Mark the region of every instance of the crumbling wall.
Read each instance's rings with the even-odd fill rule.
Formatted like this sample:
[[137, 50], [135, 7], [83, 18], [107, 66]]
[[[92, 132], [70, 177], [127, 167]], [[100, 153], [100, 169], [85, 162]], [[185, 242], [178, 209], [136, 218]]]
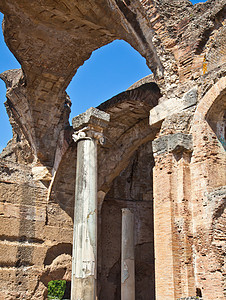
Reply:
[[[223, 257], [225, 238], [225, 187], [226, 180], [225, 163], [225, 146], [224, 142], [225, 124], [223, 120], [225, 111], [225, 77], [216, 82], [199, 102], [196, 108], [194, 106], [186, 109], [182, 112], [175, 112], [166, 117], [162, 124], [158, 138], [153, 141], [153, 148], [155, 161], [154, 174], [154, 214], [156, 265], [156, 275], [157, 299], [163, 297], [174, 298], [180, 298], [184, 296], [198, 296], [202, 295], [204, 299], [224, 299]], [[167, 283], [168, 289], [164, 289]], [[166, 271], [162, 274], [162, 269]], [[151, 116], [155, 115], [152, 111]], [[157, 107], [153, 109], [158, 111]]]
[[[142, 235], [137, 237], [137, 297], [146, 297], [148, 283], [154, 299], [154, 289], [157, 299], [174, 299], [202, 294], [204, 299], [223, 299], [223, 258], [225, 238], [224, 188], [225, 182], [224, 156], [225, 136], [223, 106], [225, 102], [225, 0], [212, 0], [193, 6], [189, 0], [152, 0], [130, 1], [104, 0], [80, 1], [58, 0], [35, 1], [3, 0], [0, 4], [0, 9], [4, 14], [3, 30], [7, 45], [21, 64], [22, 70], [7, 71], [0, 75], [7, 85], [7, 98], [6, 107], [13, 129], [13, 138], [1, 154], [0, 185], [1, 224], [0, 229], [0, 290], [0, 298], [5, 299], [45, 299], [48, 280], [70, 278], [70, 258], [71, 254], [76, 153], [76, 146], [71, 143], [71, 129], [68, 122], [71, 101], [64, 91], [77, 70], [94, 50], [116, 39], [122, 39], [128, 42], [144, 57], [153, 73], [152, 84], [148, 77], [125, 93], [108, 101], [99, 108], [111, 114], [111, 123], [106, 131], [107, 143], [98, 149], [99, 185], [99, 209], [103, 203], [101, 219], [106, 226], [100, 225], [101, 230], [100, 250], [107, 254], [99, 262], [99, 289], [100, 297], [104, 297], [112, 290], [118, 298], [120, 293], [119, 280], [119, 253], [120, 211], [122, 204], [114, 198], [143, 199], [139, 202], [126, 201], [127, 205], [133, 207], [137, 213], [136, 229], [143, 224]], [[152, 181], [153, 160], [149, 155], [152, 141], [155, 163], [153, 179], [154, 192], [154, 213], [152, 208]], [[156, 121], [148, 125], [148, 113], [154, 106], [159, 113]], [[153, 235], [152, 214], [154, 218], [155, 290], [153, 275]], [[190, 102], [187, 92], [196, 90], [197, 99]], [[112, 261], [105, 261], [109, 258], [108, 248], [112, 243]], [[127, 181], [129, 174], [137, 174], [132, 180], [132, 184]], [[141, 164], [136, 167], [136, 154]], [[146, 271], [144, 262], [151, 267]], [[108, 236], [107, 227], [113, 236]], [[110, 227], [110, 219], [114, 226]]]
[[[52, 266], [51, 262], [46, 263], [49, 256], [50, 248], [54, 246], [71, 244], [72, 236], [72, 230], [62, 218], [70, 219], [60, 207], [53, 202], [47, 202], [48, 196], [48, 190], [43, 182], [35, 181], [32, 174], [30, 166], [23, 165], [5, 160], [1, 160], [0, 205], [1, 209], [0, 244], [0, 261], [1, 277], [0, 275], [1, 286], [0, 299], [43, 299], [43, 294], [46, 294], [47, 285], [49, 280], [56, 279], [70, 279], [70, 274], [66, 273], [71, 264], [71, 255], [69, 267], [66, 258], [62, 257], [62, 265], [60, 270], [59, 263]], [[58, 253], [52, 253], [52, 261], [60, 255], [71, 254], [64, 252], [67, 250], [64, 245]], [[48, 280], [43, 279], [46, 272]], [[52, 267], [53, 271], [47, 268]], [[54, 214], [54, 222], [52, 218]]]
[[194, 150], [191, 164], [192, 196], [191, 200], [193, 205], [193, 238], [196, 273], [195, 275], [196, 283], [202, 291], [204, 298], [212, 299], [216, 298], [220, 299], [225, 297], [224, 290], [225, 282], [223, 272], [225, 244], [226, 235], [225, 230], [226, 219], [225, 218], [225, 187], [226, 183], [225, 160], [225, 139], [218, 133], [217, 128], [213, 129], [210, 125], [217, 121], [221, 123], [223, 118], [222, 118], [226, 108], [225, 106], [226, 100], [225, 78], [222, 78], [211, 88], [201, 100], [197, 107], [194, 117], [194, 122], [192, 128]]

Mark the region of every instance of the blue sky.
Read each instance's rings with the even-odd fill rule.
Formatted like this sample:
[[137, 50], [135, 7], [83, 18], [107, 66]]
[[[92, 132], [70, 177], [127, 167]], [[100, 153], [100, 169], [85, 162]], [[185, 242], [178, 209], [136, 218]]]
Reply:
[[[96, 106], [115, 95], [125, 90], [135, 82], [151, 73], [150, 69], [146, 66], [145, 59], [127, 43], [123, 41], [114, 41], [114, 42], [99, 49], [94, 52], [89, 60], [86, 61], [83, 66], [80, 67], [67, 89], [67, 91], [72, 101], [72, 109], [70, 119], [75, 116], [83, 112], [91, 106]], [[0, 153], [12, 136], [12, 131], [4, 105], [6, 89], [4, 82], [0, 79]], [[3, 34], [1, 29], [0, 36], [0, 73], [10, 69], [20, 68], [19, 64], [7, 47], [4, 42]], [[0, 12], [0, 23], [2, 23], [3, 16]], [[203, 0], [204, 1], [192, 1], [193, 4], [200, 2], [207, 2]]]

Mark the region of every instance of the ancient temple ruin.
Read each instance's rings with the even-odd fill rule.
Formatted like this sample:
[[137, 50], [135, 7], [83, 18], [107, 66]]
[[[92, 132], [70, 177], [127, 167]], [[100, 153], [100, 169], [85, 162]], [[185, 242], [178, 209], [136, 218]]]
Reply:
[[[70, 283], [73, 273], [77, 282], [85, 263], [89, 274], [86, 295], [79, 296], [87, 300], [95, 296], [101, 300], [121, 299], [121, 284], [128, 279], [121, 276], [121, 261], [126, 261], [127, 255], [121, 255], [122, 237], [130, 230], [122, 230], [122, 213], [133, 212], [135, 299], [173, 300], [196, 296], [206, 300], [225, 298], [224, 263], [226, 233], [225, 196], [226, 175], [225, 162], [226, 61], [225, 0], [211, 0], [193, 6], [189, 0], [0, 0], [0, 10], [4, 15], [3, 30], [6, 43], [21, 65], [23, 69], [5, 71], [0, 77], [5, 82], [7, 89], [5, 105], [13, 131], [13, 138], [0, 155], [0, 300], [21, 299], [46, 299], [48, 281], [65, 279]], [[143, 56], [153, 74], [142, 79], [126, 91], [73, 119], [73, 126], [69, 125], [70, 99], [65, 90], [79, 67], [89, 58], [92, 52], [118, 38], [127, 42]], [[88, 242], [83, 234], [88, 228], [93, 232]], [[87, 256], [78, 252], [87, 243]], [[87, 227], [80, 227], [84, 222], [84, 215], [88, 218]], [[87, 181], [93, 194], [85, 190]], [[84, 190], [75, 187], [84, 186]]]

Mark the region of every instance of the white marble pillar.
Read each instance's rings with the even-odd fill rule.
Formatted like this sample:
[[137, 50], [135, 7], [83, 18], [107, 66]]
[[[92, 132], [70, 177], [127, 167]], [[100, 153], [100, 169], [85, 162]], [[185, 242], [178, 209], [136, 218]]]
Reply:
[[121, 300], [135, 300], [135, 272], [134, 249], [134, 215], [132, 211], [125, 207], [122, 211], [122, 241], [121, 264]]
[[96, 290], [97, 246], [97, 142], [103, 143], [103, 128], [109, 120], [109, 115], [103, 112], [93, 108], [92, 108], [72, 120], [73, 128], [78, 130], [73, 134], [73, 138], [77, 143], [77, 159], [76, 180], [75, 197], [74, 220], [73, 250], [72, 259], [72, 275], [71, 300], [96, 300]]

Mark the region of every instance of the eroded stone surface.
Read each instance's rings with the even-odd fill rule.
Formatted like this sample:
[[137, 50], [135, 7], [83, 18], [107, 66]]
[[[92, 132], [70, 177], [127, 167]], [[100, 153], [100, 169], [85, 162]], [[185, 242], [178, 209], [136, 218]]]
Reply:
[[[58, 279], [70, 281], [74, 204], [74, 192], [77, 152], [76, 145], [72, 140], [72, 129], [68, 123], [71, 101], [64, 91], [74, 74], [94, 50], [116, 39], [123, 39], [136, 49], [146, 60], [153, 74], [136, 83], [126, 91], [97, 107], [110, 115], [109, 127], [104, 129], [106, 143], [98, 146], [98, 193], [99, 197], [98, 236], [98, 294], [100, 299], [120, 299], [120, 253], [121, 209], [125, 207], [132, 208], [135, 214], [135, 235], [136, 299], [180, 299], [198, 296], [208, 300], [224, 298], [225, 208], [225, 90], [225, 0], [211, 0], [193, 6], [189, 0], [135, 0], [129, 1], [107, 0], [78, 1], [60, 0], [53, 1], [1, 0], [0, 11], [4, 13], [3, 30], [7, 45], [21, 64], [22, 70], [6, 71], [0, 75], [7, 87], [7, 100], [5, 104], [13, 130], [13, 138], [0, 155], [0, 299], [46, 299], [48, 281]], [[150, 109], [159, 110], [160, 117], [150, 126], [148, 119]], [[153, 159], [152, 147], [158, 148]], [[166, 147], [160, 144], [156, 141], [165, 141]], [[195, 88], [197, 97], [190, 93]]]

